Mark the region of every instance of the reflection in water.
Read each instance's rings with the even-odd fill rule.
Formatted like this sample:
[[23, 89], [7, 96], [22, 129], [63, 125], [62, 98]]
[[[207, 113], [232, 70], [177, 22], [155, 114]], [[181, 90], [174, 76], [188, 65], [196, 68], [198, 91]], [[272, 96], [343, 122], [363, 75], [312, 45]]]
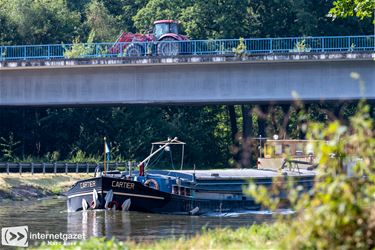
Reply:
[[105, 237], [110, 238], [116, 235], [112, 232], [118, 231], [122, 233], [121, 237], [131, 238], [131, 228], [129, 216], [129, 213], [122, 212], [116, 211], [94, 210], [95, 211], [85, 211], [67, 214], [67, 232], [74, 233], [81, 233], [84, 238], [88, 238], [92, 236], [99, 237]]
[[93, 236], [110, 238], [115, 237], [120, 240], [124, 240], [129, 239], [137, 241], [179, 237], [183, 235], [188, 236], [201, 232], [202, 227], [209, 229], [211, 228], [230, 227], [235, 228], [261, 222], [272, 220], [272, 214], [265, 212], [252, 212], [221, 214], [214, 214], [207, 216], [187, 216], [171, 215], [151, 214], [136, 212], [108, 211], [102, 210], [68, 213], [66, 211], [66, 199], [53, 199], [39, 201], [23, 202], [0, 203], [0, 227], [28, 225], [31, 232], [68, 233], [81, 233], [86, 239]]
[[231, 227], [235, 228], [242, 226], [250, 225], [257, 222], [267, 221], [273, 218], [270, 213], [262, 214], [255, 213], [223, 214], [220, 217], [218, 213], [207, 216], [186, 216], [170, 215], [150, 214], [135, 212], [129, 212], [96, 210], [90, 211], [68, 213], [67, 218], [67, 231], [73, 233], [81, 233], [86, 237], [94, 236], [110, 238], [114, 236], [121, 240], [131, 239], [136, 241], [145, 240], [151, 240], [169, 237], [176, 237], [184, 235], [192, 235], [201, 231], [202, 227], [208, 228]]

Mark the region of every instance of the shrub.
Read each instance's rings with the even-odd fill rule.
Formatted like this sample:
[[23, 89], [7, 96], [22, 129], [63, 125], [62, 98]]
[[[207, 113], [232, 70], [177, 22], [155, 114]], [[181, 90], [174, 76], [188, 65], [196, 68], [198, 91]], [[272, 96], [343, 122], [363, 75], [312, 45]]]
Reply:
[[[375, 145], [373, 126], [374, 121], [369, 114], [369, 106], [362, 102], [358, 106], [358, 112], [352, 117], [347, 125], [335, 120], [329, 124], [313, 123], [309, 125], [308, 138], [317, 140], [315, 152], [318, 152], [319, 165], [315, 179], [315, 187], [308, 193], [300, 194], [301, 187], [295, 188], [288, 188], [289, 200], [293, 209], [297, 211], [297, 219], [292, 220], [286, 236], [282, 243], [282, 248], [293, 249], [371, 249], [375, 248], [375, 163], [374, 159]], [[251, 184], [248, 191], [259, 202], [272, 209], [276, 209], [280, 201], [276, 197], [280, 189], [275, 184], [271, 190]], [[346, 172], [350, 172], [349, 177]]]
[[65, 45], [64, 47], [65, 51], [64, 53], [64, 57], [69, 59], [74, 58], [81, 58], [94, 54], [95, 46], [93, 43], [93, 40], [95, 36], [95, 32], [91, 32], [87, 41], [87, 43], [81, 43], [79, 37], [76, 37], [73, 41], [73, 45], [69, 48], [68, 49]]
[[239, 40], [239, 43], [237, 47], [235, 48], [233, 48], [233, 52], [234, 52], [236, 56], [241, 57], [245, 55], [246, 53], [246, 45], [244, 40], [245, 39], [241, 37]]

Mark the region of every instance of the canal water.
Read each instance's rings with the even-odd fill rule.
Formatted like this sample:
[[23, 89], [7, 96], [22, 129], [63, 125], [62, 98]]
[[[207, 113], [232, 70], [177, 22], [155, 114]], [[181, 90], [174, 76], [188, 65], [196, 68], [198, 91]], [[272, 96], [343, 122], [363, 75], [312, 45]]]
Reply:
[[[102, 210], [70, 213], [66, 212], [66, 201], [64, 197], [60, 199], [50, 199], [34, 201], [0, 203], [0, 227], [24, 226], [28, 226], [28, 232], [56, 234], [63, 233], [80, 234], [85, 238], [89, 238], [93, 236], [110, 238], [115, 237], [120, 240], [149, 241], [166, 238], [178, 238], [182, 236], [190, 236], [200, 232], [204, 229], [221, 228], [228, 227], [235, 228], [273, 220], [272, 215], [266, 211], [248, 211], [243, 213], [223, 214], [214, 213], [206, 216], [186, 216], [154, 214], [135, 212], [107, 211]], [[42, 242], [31, 242], [29, 244], [34, 245]]]

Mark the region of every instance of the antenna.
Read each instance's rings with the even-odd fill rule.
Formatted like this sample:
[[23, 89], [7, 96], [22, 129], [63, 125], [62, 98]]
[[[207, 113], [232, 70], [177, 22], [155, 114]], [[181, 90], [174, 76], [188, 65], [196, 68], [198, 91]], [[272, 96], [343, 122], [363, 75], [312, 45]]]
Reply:
[[181, 165], [180, 170], [182, 170], [184, 161], [184, 150], [185, 144], [182, 144], [181, 160]]
[[193, 182], [195, 182], [196, 177], [195, 173], [196, 167], [195, 163], [194, 165], [193, 174]]

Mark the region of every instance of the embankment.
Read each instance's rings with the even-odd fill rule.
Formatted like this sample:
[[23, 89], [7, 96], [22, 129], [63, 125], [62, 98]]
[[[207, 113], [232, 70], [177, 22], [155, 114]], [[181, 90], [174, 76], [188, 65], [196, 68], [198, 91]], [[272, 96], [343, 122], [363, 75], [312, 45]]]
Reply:
[[44, 174], [33, 174], [35, 175], [27, 174], [21, 174], [23, 175], [15, 174], [0, 174], [0, 201], [11, 200], [28, 200], [47, 197], [57, 195], [63, 195], [64, 192], [68, 190], [70, 186], [74, 184], [78, 180], [89, 176], [86, 174], [71, 174], [67, 175], [63, 174]]

